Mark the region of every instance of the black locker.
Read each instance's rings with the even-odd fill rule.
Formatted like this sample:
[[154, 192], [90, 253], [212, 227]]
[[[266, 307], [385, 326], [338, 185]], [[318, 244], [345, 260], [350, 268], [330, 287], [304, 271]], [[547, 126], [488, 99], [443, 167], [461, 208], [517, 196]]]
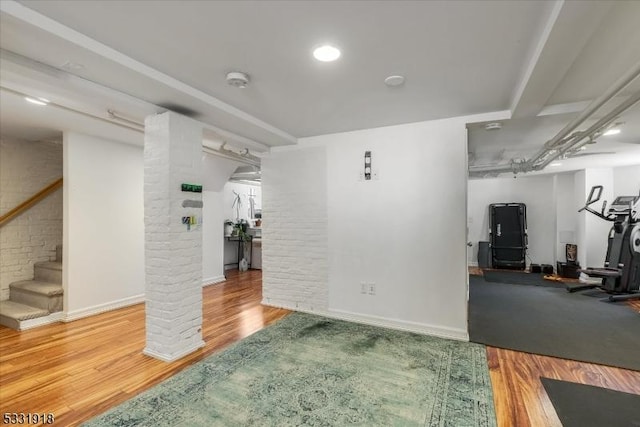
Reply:
[[526, 265], [527, 234], [526, 217], [526, 205], [522, 203], [499, 203], [489, 205], [490, 215], [490, 238], [492, 262], [494, 268], [525, 269]]

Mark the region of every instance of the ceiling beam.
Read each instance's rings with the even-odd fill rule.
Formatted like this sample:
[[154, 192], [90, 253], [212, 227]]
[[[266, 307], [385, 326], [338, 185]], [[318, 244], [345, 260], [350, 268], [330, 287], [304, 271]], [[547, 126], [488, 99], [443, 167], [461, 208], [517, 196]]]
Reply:
[[277, 136], [288, 143], [293, 144], [297, 143], [297, 138], [292, 135], [206, 93], [132, 58], [108, 46], [50, 18], [24, 6], [13, 0], [3, 0], [0, 4], [0, 11], [62, 39], [81, 47], [137, 73], [189, 96], [218, 110], [222, 113], [230, 115], [262, 130]]
[[[143, 129], [145, 116], [162, 113], [165, 109], [140, 99], [67, 72], [16, 54], [0, 49], [0, 60], [2, 67], [0, 82], [1, 89], [25, 96], [36, 98], [43, 96], [50, 100], [60, 108], [93, 117], [119, 126], [128, 122], [127, 128]], [[200, 122], [203, 128], [203, 134], [205, 138], [222, 142], [227, 141], [233, 145], [259, 152], [268, 151], [269, 146], [262, 143], [204, 122]], [[127, 117], [122, 117], [122, 112], [126, 112]]]
[[576, 113], [581, 111], [588, 107], [592, 100], [588, 100], [586, 101], [560, 104], [548, 105], [543, 108], [537, 115], [539, 117], [554, 115]]
[[511, 109], [513, 118], [531, 117], [539, 114], [564, 78], [566, 74], [610, 9], [614, 2], [583, 2], [558, 0], [550, 4], [549, 14], [540, 33], [537, 43], [533, 46], [529, 61], [512, 98]]

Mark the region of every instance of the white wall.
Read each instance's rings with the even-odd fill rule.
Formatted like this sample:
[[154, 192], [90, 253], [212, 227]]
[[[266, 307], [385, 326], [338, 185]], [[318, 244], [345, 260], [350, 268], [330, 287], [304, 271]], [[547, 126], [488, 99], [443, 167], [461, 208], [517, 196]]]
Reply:
[[[266, 303], [294, 308], [296, 301], [308, 310], [355, 320], [463, 339], [467, 338], [466, 199], [467, 176], [466, 169], [467, 148], [465, 123], [493, 119], [503, 114], [472, 116], [357, 131], [302, 139], [292, 155], [288, 148], [272, 151], [271, 156], [263, 161], [263, 191], [265, 220], [263, 226], [263, 282]], [[306, 287], [308, 294], [317, 296], [317, 300], [304, 300], [296, 283], [308, 277], [294, 274], [287, 276], [276, 270], [275, 258], [290, 256], [291, 264], [299, 269], [297, 250], [318, 255], [318, 267]], [[297, 228], [309, 239], [308, 250], [282, 238], [270, 223], [284, 214], [292, 223], [306, 226]], [[365, 149], [372, 151], [373, 169], [379, 179], [370, 181], [360, 181]], [[361, 282], [375, 283], [375, 295], [361, 293]], [[321, 261], [325, 251], [328, 255], [328, 270], [325, 278]], [[326, 308], [322, 299], [325, 288], [329, 292]], [[281, 190], [275, 183], [294, 183]], [[289, 209], [300, 204], [306, 206], [303, 211]], [[326, 168], [321, 164], [326, 154]], [[294, 165], [307, 162], [308, 167]], [[326, 196], [322, 184], [326, 182]]]
[[141, 147], [134, 146], [76, 133], [65, 133], [64, 138], [64, 244], [63, 285], [65, 289], [65, 313], [68, 319], [80, 317], [107, 309], [142, 301], [145, 288], [143, 186], [143, 152]]
[[202, 249], [203, 285], [206, 285], [219, 282], [224, 280], [224, 233], [223, 192], [203, 191], [203, 217], [202, 234], [203, 242]]
[[468, 215], [467, 222], [469, 229], [469, 240], [473, 245], [467, 254], [469, 264], [477, 266], [478, 241], [489, 241], [489, 203], [525, 203], [527, 207], [528, 245], [528, 262], [550, 264], [555, 265], [555, 243], [556, 239], [555, 226], [555, 210], [556, 202], [554, 194], [554, 181], [552, 175], [542, 176], [525, 176], [502, 178], [470, 180], [468, 186]]
[[638, 195], [640, 191], [640, 164], [630, 166], [614, 168], [613, 173], [614, 190], [615, 196], [632, 195]]
[[[65, 232], [65, 252], [68, 252], [64, 267], [66, 311], [69, 318], [80, 317], [98, 311], [143, 300], [144, 294], [143, 158], [142, 148], [117, 142], [75, 133], [70, 133], [65, 136], [65, 220], [68, 226]], [[203, 285], [224, 280], [223, 259], [223, 223], [224, 219], [223, 198], [223, 188], [229, 177], [241, 163], [209, 155], [203, 155], [203, 211], [202, 237]]]
[[205, 285], [219, 282], [224, 280], [224, 250], [226, 243], [224, 236], [224, 221], [227, 217], [225, 203], [225, 186], [229, 178], [241, 163], [204, 153], [203, 158], [203, 241], [202, 251], [203, 273], [203, 284]]
[[555, 259], [562, 262], [566, 262], [566, 244], [578, 244], [577, 239], [577, 233], [578, 209], [575, 205], [575, 173], [563, 173], [555, 175], [555, 183], [556, 215], [555, 215], [557, 235], [556, 240], [556, 250]]
[[[0, 230], [0, 300], [9, 299], [9, 286], [12, 282], [32, 279], [34, 274], [33, 266], [37, 261], [54, 261], [56, 245], [62, 244], [62, 189], [58, 189], [52, 194], [2, 226]], [[43, 188], [62, 177], [62, 145], [48, 142], [35, 142], [3, 138], [0, 142], [0, 213], [4, 214], [32, 196]]]

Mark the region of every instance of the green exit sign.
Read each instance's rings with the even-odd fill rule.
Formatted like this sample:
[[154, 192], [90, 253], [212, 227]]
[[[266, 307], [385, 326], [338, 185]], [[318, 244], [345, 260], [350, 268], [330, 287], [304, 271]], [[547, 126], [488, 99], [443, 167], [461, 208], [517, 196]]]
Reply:
[[192, 184], [183, 183], [182, 185], [181, 183], [181, 190], [184, 192], [190, 192], [201, 193], [202, 191], [202, 185]]

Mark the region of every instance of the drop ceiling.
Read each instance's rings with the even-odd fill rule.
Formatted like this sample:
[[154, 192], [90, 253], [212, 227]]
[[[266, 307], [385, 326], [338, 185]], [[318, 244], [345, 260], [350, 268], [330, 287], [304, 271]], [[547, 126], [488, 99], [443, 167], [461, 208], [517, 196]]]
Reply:
[[[243, 1], [96, 1], [2, 1], [0, 18], [1, 86], [17, 92], [37, 91], [76, 108], [104, 116], [107, 109], [116, 110], [135, 121], [165, 109], [183, 110], [208, 126], [213, 138], [230, 139], [259, 152], [274, 146], [293, 144], [301, 137], [494, 111], [506, 111], [513, 122], [489, 138], [469, 128], [471, 160], [505, 161], [510, 157], [522, 157], [543, 144], [577, 112], [538, 117], [539, 113], [548, 106], [589, 101], [596, 97], [640, 58], [640, 2], [442, 1], [407, 2]], [[22, 108], [6, 114], [6, 104], [15, 101], [10, 93], [2, 91], [2, 133], [46, 127], [20, 117]], [[624, 131], [616, 142], [616, 152], [633, 152], [640, 140], [639, 114], [628, 114]], [[343, 50], [340, 60], [330, 63], [315, 62], [311, 54], [313, 48], [328, 41]], [[227, 71], [246, 71], [252, 80], [246, 89], [233, 88], [224, 81]], [[390, 75], [403, 75], [407, 80], [401, 87], [387, 87], [383, 80]]]

